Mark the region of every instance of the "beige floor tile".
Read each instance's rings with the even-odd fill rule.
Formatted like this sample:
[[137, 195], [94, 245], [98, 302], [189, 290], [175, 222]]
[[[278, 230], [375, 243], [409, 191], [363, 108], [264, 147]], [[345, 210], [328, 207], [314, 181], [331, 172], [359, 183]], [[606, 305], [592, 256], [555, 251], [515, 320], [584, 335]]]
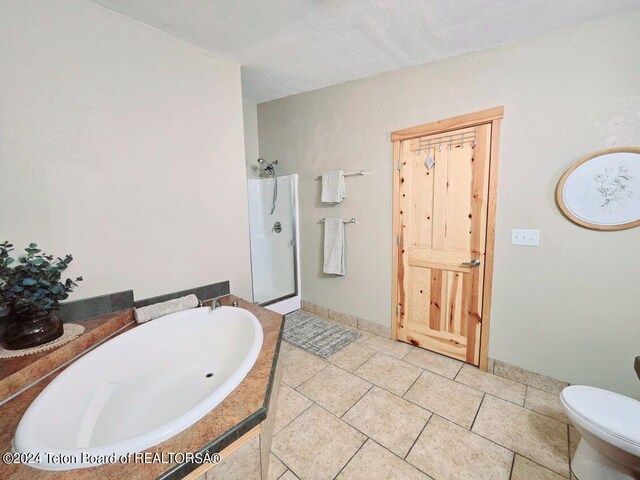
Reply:
[[283, 355], [295, 348], [295, 346], [283, 340], [281, 343], [280, 350], [280, 355]]
[[376, 443], [369, 439], [342, 471], [336, 480], [384, 480], [429, 480], [429, 477]]
[[305, 410], [311, 406], [313, 402], [287, 385], [283, 383], [281, 383], [280, 388], [276, 412], [276, 417], [274, 427], [274, 433], [278, 432], [292, 421]]
[[228, 480], [232, 479], [255, 480], [260, 480], [261, 475], [260, 458], [260, 447], [259, 436], [255, 436], [253, 439], [243, 445], [237, 450], [207, 471], [202, 480]]
[[574, 426], [569, 426], [569, 447], [570, 459], [573, 460], [578, 444], [581, 439], [581, 435]]
[[455, 378], [456, 381], [475, 388], [503, 399], [517, 404], [521, 406], [523, 405], [527, 388], [525, 385], [488, 373], [481, 371], [476, 367], [466, 363]]
[[568, 386], [568, 383], [523, 369], [519, 367], [495, 360], [494, 367], [494, 374], [498, 375], [511, 380], [551, 393], [559, 394], [564, 387]]
[[558, 421], [490, 395], [486, 395], [476, 419], [472, 430], [477, 433], [558, 473], [564, 476], [569, 476], [568, 463], [568, 430], [566, 425]]
[[360, 337], [354, 341], [354, 343], [361, 344], [367, 341], [372, 335], [371, 333], [361, 329], [356, 329], [357, 332], [360, 333]]
[[371, 388], [372, 384], [344, 370], [333, 365], [327, 367], [301, 385], [297, 390], [304, 395], [335, 415], [340, 417], [356, 403]]
[[268, 480], [276, 480], [280, 478], [285, 472], [288, 468], [272, 453], [270, 453], [270, 459], [268, 473]]
[[366, 440], [365, 436], [344, 422], [317, 405], [313, 406], [277, 434], [273, 439], [272, 450], [297, 476], [306, 480], [332, 480]]
[[422, 371], [421, 369], [389, 356], [379, 352], [357, 369], [354, 373], [362, 378], [383, 388], [397, 395], [402, 396], [418, 377]]
[[358, 368], [374, 355], [377, 351], [369, 347], [353, 342], [326, 359], [331, 363], [350, 372], [354, 371]]
[[400, 457], [404, 458], [420, 433], [425, 424], [430, 417], [431, 413], [409, 402], [378, 387], [374, 387], [344, 415], [342, 419]]
[[282, 366], [283, 370], [282, 377], [283, 381], [291, 387], [295, 388], [330, 364], [322, 359], [299, 348], [294, 348], [282, 356]]
[[457, 360], [431, 351], [420, 348], [414, 348], [402, 359], [405, 361], [421, 368], [434, 372], [451, 379], [455, 378], [463, 365], [463, 362]]
[[528, 459], [516, 454], [512, 472], [511, 480], [564, 480], [566, 478]]
[[552, 394], [530, 387], [527, 390], [526, 398], [524, 406], [529, 409], [568, 424], [570, 423], [565, 414], [558, 394]]
[[432, 412], [460, 425], [466, 428], [471, 428], [484, 394], [478, 390], [440, 376], [426, 370], [404, 396], [404, 398], [413, 402]]
[[408, 455], [406, 460], [437, 480], [505, 480], [509, 478], [512, 463], [513, 453], [453, 423], [435, 415], [428, 421], [427, 425]]
[[402, 342], [392, 340], [388, 338], [384, 338], [376, 335], [372, 335], [362, 344], [364, 345], [398, 359], [402, 358], [414, 348], [413, 346]]
[[289, 470], [288, 470], [277, 480], [299, 480], [299, 478]]

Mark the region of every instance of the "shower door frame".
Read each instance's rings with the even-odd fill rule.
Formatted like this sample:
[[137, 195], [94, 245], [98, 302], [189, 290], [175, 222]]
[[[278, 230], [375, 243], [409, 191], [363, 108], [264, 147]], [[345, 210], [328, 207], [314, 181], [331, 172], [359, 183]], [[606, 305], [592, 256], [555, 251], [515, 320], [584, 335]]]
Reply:
[[[300, 243], [299, 232], [298, 183], [298, 174], [291, 174], [289, 175], [282, 175], [274, 180], [276, 183], [279, 178], [291, 177], [292, 183], [292, 195], [290, 200], [292, 204], [292, 225], [294, 245], [293, 244], [294, 252], [293, 264], [294, 274], [294, 293], [275, 298], [262, 303], [256, 304], [278, 313], [285, 314], [297, 310], [301, 308], [301, 295], [300, 254], [299, 247]], [[254, 296], [253, 269], [253, 259], [251, 262], [251, 270], [252, 280], [251, 284], [252, 290], [252, 297]]]

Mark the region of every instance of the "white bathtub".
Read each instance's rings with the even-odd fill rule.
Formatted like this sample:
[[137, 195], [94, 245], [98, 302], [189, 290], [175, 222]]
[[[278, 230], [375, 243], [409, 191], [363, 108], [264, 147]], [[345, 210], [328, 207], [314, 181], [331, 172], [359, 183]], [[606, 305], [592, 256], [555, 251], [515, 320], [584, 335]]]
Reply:
[[[235, 307], [221, 307], [214, 311], [207, 307], [183, 311], [153, 320], [118, 336], [92, 351], [71, 365], [47, 386], [33, 402], [20, 421], [14, 439], [14, 451], [39, 453], [33, 467], [49, 470], [67, 470], [98, 465], [105, 461], [83, 463], [89, 456], [120, 456], [145, 450], [173, 436], [194, 424], [229, 395], [242, 381], [254, 364], [262, 347], [263, 331], [257, 318], [246, 310]], [[65, 455], [65, 463], [58, 463], [53, 455]]]

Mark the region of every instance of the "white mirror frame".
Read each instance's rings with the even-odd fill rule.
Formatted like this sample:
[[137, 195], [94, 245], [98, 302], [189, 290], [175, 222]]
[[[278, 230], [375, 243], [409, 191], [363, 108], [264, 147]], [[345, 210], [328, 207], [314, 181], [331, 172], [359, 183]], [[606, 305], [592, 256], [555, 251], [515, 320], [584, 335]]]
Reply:
[[[635, 165], [640, 165], [640, 148], [632, 147], [619, 147], [599, 151], [582, 158], [574, 164], [564, 173], [559, 182], [556, 191], [556, 199], [559, 207], [565, 216], [575, 223], [584, 227], [597, 230], [607, 231], [620, 230], [635, 227], [640, 225], [640, 213], [631, 219], [620, 223], [601, 223], [591, 222], [587, 219], [579, 217], [575, 213], [577, 204], [581, 200], [576, 198], [571, 198], [566, 188], [568, 181], [580, 166], [595, 159], [604, 155], [608, 155], [618, 153], [630, 153], [634, 154], [634, 169], [639, 170]], [[602, 206], [608, 204], [615, 195], [619, 196], [624, 195], [629, 202], [634, 202], [634, 206], [640, 203], [640, 191], [631, 192], [632, 196], [628, 194], [628, 190], [625, 190], [627, 181], [626, 176], [622, 177], [625, 184], [622, 188], [619, 187], [620, 183], [619, 179], [621, 176], [619, 172], [612, 183], [610, 178], [603, 173], [592, 178], [594, 182], [607, 182], [606, 185], [615, 187], [615, 192], [611, 193], [607, 198], [603, 192], [602, 196], [606, 201]], [[640, 178], [632, 178], [633, 181], [637, 183]], [[603, 180], [598, 180], [599, 176]], [[574, 206], [570, 202], [575, 202]], [[640, 208], [635, 210], [640, 212]]]

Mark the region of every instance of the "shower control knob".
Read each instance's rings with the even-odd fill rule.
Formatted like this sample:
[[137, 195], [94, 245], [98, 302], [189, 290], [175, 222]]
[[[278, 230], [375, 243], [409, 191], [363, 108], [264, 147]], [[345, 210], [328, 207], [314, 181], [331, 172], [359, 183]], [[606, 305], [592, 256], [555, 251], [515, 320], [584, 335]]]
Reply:
[[276, 221], [273, 227], [273, 231], [275, 231], [275, 233], [280, 233], [282, 230], [282, 226], [281, 222], [278, 221], [277, 223]]

